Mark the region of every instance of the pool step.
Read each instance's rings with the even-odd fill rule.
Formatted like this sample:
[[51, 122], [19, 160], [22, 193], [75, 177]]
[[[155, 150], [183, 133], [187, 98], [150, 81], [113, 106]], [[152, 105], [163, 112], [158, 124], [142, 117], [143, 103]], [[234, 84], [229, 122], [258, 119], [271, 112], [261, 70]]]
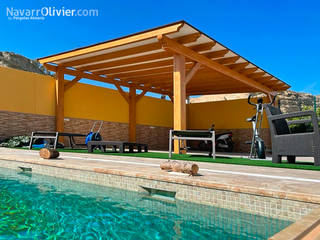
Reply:
[[169, 191], [161, 189], [152, 188], [143, 186], [139, 186], [142, 188], [146, 191], [149, 197], [155, 198], [160, 200], [169, 201], [175, 201], [175, 197], [176, 193], [175, 191]]

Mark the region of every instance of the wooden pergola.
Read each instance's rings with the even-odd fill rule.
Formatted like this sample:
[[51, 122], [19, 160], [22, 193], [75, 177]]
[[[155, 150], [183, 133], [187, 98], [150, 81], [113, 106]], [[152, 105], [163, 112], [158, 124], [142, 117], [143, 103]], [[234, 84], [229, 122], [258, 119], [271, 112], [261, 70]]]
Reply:
[[[274, 92], [287, 90], [290, 86], [247, 60], [184, 21], [174, 23], [131, 35], [85, 47], [37, 59], [49, 70], [56, 73], [56, 131], [64, 131], [64, 93], [82, 78], [108, 83], [115, 85], [119, 92], [129, 104], [129, 141], [136, 141], [136, 104], [146, 92], [151, 92], [169, 96], [174, 105], [174, 130], [186, 130], [186, 98], [192, 95], [198, 95], [253, 92], [264, 92], [270, 96]], [[73, 80], [65, 81], [65, 74], [74, 76]], [[129, 87], [129, 93], [125, 92], [121, 87]], [[140, 94], [136, 95], [136, 90], [143, 90]]]

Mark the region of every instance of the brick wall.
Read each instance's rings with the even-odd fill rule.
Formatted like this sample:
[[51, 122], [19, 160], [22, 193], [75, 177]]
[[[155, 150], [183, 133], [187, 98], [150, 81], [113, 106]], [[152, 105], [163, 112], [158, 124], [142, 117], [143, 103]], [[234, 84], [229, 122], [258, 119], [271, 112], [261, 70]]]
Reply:
[[161, 150], [168, 150], [169, 140], [169, 132], [170, 128], [166, 127], [158, 127], [143, 125], [137, 125], [137, 141], [140, 142], [149, 144], [150, 148], [150, 149]]
[[[53, 116], [40, 115], [36, 114], [23, 113], [4, 111], [0, 111], [0, 140], [10, 137], [21, 135], [31, 135], [31, 131], [55, 131], [55, 117]], [[163, 127], [143, 125], [137, 125], [137, 141], [140, 142], [149, 144], [149, 149], [168, 150], [168, 136], [169, 128]], [[104, 122], [101, 132], [103, 139], [107, 140], [124, 141], [128, 141], [128, 123], [111, 122], [105, 121]], [[70, 132], [86, 134], [89, 132], [95, 120], [68, 118], [65, 121], [65, 132]], [[75, 140], [83, 143], [83, 139], [79, 138]], [[96, 130], [99, 128], [96, 125]]]
[[54, 131], [55, 125], [55, 116], [50, 116], [33, 114], [23, 113], [4, 111], [0, 111], [0, 140], [8, 137], [20, 135], [31, 135], [31, 131]]
[[[235, 152], [245, 153], [250, 152], [250, 146], [249, 144], [245, 144], [246, 141], [251, 141], [252, 135], [252, 129], [223, 129], [219, 130], [215, 130], [217, 134], [230, 131], [233, 133], [233, 141], [235, 142], [234, 151]], [[260, 132], [260, 136], [264, 141], [265, 145], [267, 149], [271, 149], [271, 137], [269, 129], [263, 128], [262, 128]]]
[[[14, 112], [4, 111], [0, 111], [0, 140], [8, 137], [20, 135], [30, 135], [32, 131], [55, 131], [55, 117], [51, 116]], [[147, 143], [150, 149], [161, 150], [168, 150], [168, 134], [170, 128], [166, 127], [151, 126], [145, 125], [137, 125], [137, 141], [143, 143]], [[101, 133], [104, 140], [128, 141], [128, 123], [111, 122], [105, 121]], [[252, 129], [224, 129], [215, 131], [218, 133], [229, 131], [233, 132], [233, 139], [235, 143], [234, 152], [250, 152], [250, 145], [245, 144], [245, 141], [251, 140], [252, 134]], [[94, 120], [72, 118], [67, 118], [65, 121], [65, 132], [72, 132], [86, 134], [89, 132], [94, 122]], [[261, 136], [264, 141], [268, 149], [271, 149], [271, 139], [269, 129], [261, 129]], [[83, 142], [83, 139], [77, 139], [75, 140]]]
[[[148, 144], [150, 149], [164, 150], [168, 150], [168, 138], [169, 128], [165, 127], [152, 126], [144, 125], [137, 125], [137, 131], [136, 129], [137, 137], [137, 142], [146, 143]], [[103, 126], [100, 133], [104, 140], [124, 141], [128, 141], [128, 124], [124, 123], [112, 122], [104, 121]], [[89, 132], [92, 126], [95, 121], [93, 120], [84, 119], [68, 118], [65, 122], [65, 132], [75, 132], [85, 134]], [[97, 130], [99, 126], [97, 124], [95, 129]]]

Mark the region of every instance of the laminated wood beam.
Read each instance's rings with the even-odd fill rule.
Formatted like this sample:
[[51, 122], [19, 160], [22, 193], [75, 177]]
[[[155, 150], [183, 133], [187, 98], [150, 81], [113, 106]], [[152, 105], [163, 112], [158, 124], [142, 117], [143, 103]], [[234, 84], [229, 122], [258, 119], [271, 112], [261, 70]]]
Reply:
[[76, 84], [76, 83], [82, 79], [81, 77], [77, 76], [72, 80], [70, 81], [65, 83], [64, 86], [64, 91], [66, 91]]
[[136, 95], [136, 88], [134, 87], [130, 87], [129, 90], [129, 141], [132, 142], [136, 142], [136, 102], [137, 104]]
[[188, 83], [200, 68], [201, 66], [201, 64], [200, 63], [196, 63], [188, 73], [185, 80], [185, 84], [187, 85]]
[[251, 87], [259, 91], [261, 91], [267, 93], [274, 91], [268, 87], [253, 80], [225, 66], [213, 61], [210, 59], [184, 46], [180, 44], [179, 44], [165, 36], [159, 34], [158, 38], [159, 42], [161, 42], [163, 49], [180, 54], [197, 62], [201, 63], [201, 64], [210, 68], [226, 76], [230, 77], [243, 83], [250, 87]]
[[140, 94], [136, 96], [136, 102], [137, 102], [151, 89], [151, 85], [150, 87], [146, 87]]
[[148, 39], [155, 37], [160, 34], [168, 34], [173, 33], [179, 31], [179, 30], [184, 24], [183, 22], [179, 22], [166, 27], [158, 28], [153, 30], [132, 35], [115, 40], [93, 45], [87, 47], [74, 50], [38, 59], [41, 64], [50, 62], [54, 62], [60, 60], [77, 56], [80, 56], [84, 54], [95, 52], [115, 47], [121, 46], [127, 44], [136, 42]]
[[119, 84], [114, 84], [123, 98], [129, 103], [129, 98], [128, 94], [124, 91], [123, 90]]
[[[174, 61], [173, 84], [174, 95], [173, 97], [174, 105], [174, 130], [185, 130], [186, 128], [186, 94], [185, 71], [185, 57], [182, 55], [178, 54], [174, 54]], [[179, 145], [179, 140], [175, 140], [174, 143], [174, 150], [175, 154], [180, 152]]]
[[56, 117], [56, 131], [61, 132], [65, 131], [64, 130], [64, 80], [64, 73], [58, 68], [56, 74]]

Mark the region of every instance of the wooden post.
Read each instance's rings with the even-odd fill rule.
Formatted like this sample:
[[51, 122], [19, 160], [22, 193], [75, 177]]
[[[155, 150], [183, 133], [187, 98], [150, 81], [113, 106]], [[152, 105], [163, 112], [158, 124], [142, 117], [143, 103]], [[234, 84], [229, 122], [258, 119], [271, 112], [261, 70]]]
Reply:
[[[186, 95], [185, 72], [185, 59], [184, 55], [174, 54], [174, 61], [173, 84], [173, 88], [174, 94], [173, 98], [174, 106], [174, 130], [185, 130], [186, 128]], [[175, 140], [174, 145], [174, 153], [179, 153], [179, 144], [178, 140]]]
[[58, 69], [57, 73], [56, 86], [56, 131], [63, 132], [64, 130], [64, 73], [60, 70]]
[[129, 88], [129, 141], [132, 142], [136, 142], [136, 101], [136, 88], [132, 86], [132, 87]]

